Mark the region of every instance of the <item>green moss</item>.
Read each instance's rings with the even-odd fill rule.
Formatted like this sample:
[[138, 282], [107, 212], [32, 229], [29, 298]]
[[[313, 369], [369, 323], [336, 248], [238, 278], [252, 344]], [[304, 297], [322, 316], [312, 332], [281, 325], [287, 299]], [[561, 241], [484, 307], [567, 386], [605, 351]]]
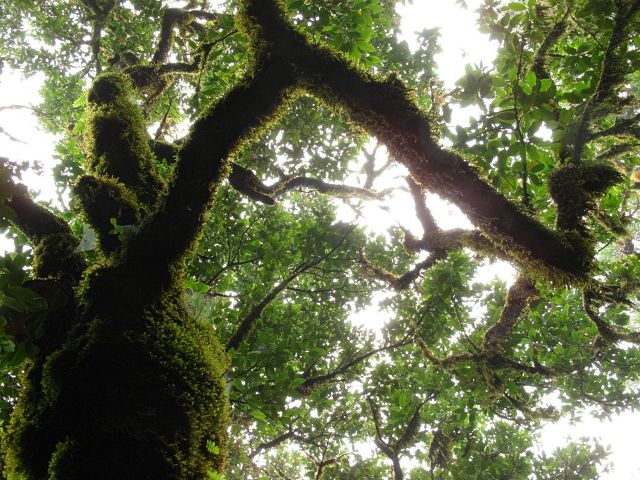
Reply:
[[91, 173], [115, 178], [133, 191], [145, 209], [151, 212], [163, 190], [163, 184], [154, 171], [151, 162], [152, 154], [142, 112], [132, 99], [132, 88], [129, 80], [120, 73], [108, 73], [97, 77], [88, 95], [86, 144], [89, 155], [87, 166]]
[[57, 277], [61, 271], [71, 278], [64, 278], [61, 280], [69, 280], [79, 278], [86, 266], [82, 258], [74, 253], [78, 245], [79, 241], [75, 236], [70, 233], [57, 233], [44, 236], [39, 243], [34, 246], [34, 251], [32, 268], [35, 276], [40, 278]]
[[124, 71], [131, 80], [138, 91], [148, 93], [152, 95], [157, 96], [171, 84], [171, 75], [160, 72], [160, 65], [136, 65], [126, 68]]
[[575, 259], [575, 263], [580, 266], [582, 271], [587, 272], [591, 272], [593, 266], [595, 251], [594, 243], [591, 237], [584, 235], [581, 231], [573, 230], [561, 230], [556, 233], [559, 238], [563, 241]]
[[110, 177], [86, 175], [80, 178], [76, 184], [73, 192], [89, 223], [95, 231], [102, 251], [106, 253], [111, 253], [117, 251], [121, 245], [120, 239], [112, 232], [113, 226], [110, 219], [115, 219], [118, 225], [139, 225], [141, 221], [141, 215], [140, 208], [135, 195], [119, 181]]
[[[44, 478], [65, 480], [108, 479], [204, 479], [209, 468], [222, 471], [226, 452], [228, 414], [226, 387], [222, 376], [227, 364], [226, 355], [210, 329], [203, 327], [189, 315], [183, 303], [182, 268], [168, 268], [169, 285], [161, 293], [146, 295], [135, 274], [122, 266], [103, 266], [90, 272], [81, 293], [85, 300], [84, 311], [66, 344], [46, 360], [39, 386], [27, 384], [27, 391], [38, 392], [22, 398], [10, 427], [10, 446], [6, 471], [11, 479], [35, 479]], [[209, 453], [205, 445], [210, 439], [222, 448], [217, 456]]]
[[565, 230], [579, 230], [585, 232], [582, 223], [582, 219], [587, 212], [595, 208], [595, 201], [611, 187], [622, 180], [621, 173], [611, 165], [603, 163], [593, 164], [569, 164], [559, 167], [550, 174], [548, 181], [549, 193], [558, 207], [557, 228]]

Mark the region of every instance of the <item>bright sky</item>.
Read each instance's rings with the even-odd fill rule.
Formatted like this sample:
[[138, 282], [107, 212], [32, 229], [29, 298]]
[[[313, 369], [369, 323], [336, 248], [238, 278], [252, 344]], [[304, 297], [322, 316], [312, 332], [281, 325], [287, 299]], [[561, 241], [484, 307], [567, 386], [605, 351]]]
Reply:
[[[27, 108], [0, 110], [0, 126], [6, 133], [0, 132], [0, 155], [15, 160], [26, 160], [33, 164], [40, 161], [47, 172], [55, 165], [52, 155], [55, 143], [55, 137], [42, 131], [38, 124], [36, 119], [31, 110]], [[0, 77], [0, 107], [13, 105], [28, 106], [39, 103], [38, 91], [43, 79], [38, 75], [27, 79], [22, 79], [19, 75], [5, 70]], [[23, 181], [31, 188], [41, 193], [41, 198], [50, 199], [55, 198], [55, 187], [50, 177], [43, 178], [32, 173], [24, 175]], [[19, 141], [11, 140], [10, 135]]]
[[[470, 10], [463, 10], [452, 0], [414, 0], [412, 4], [398, 5], [398, 11], [403, 17], [402, 25], [404, 38], [412, 48], [417, 45], [415, 32], [436, 26], [441, 27], [441, 43], [444, 51], [436, 57], [439, 68], [439, 75], [448, 88], [452, 88], [456, 80], [463, 74], [465, 63], [481, 63], [489, 66], [495, 54], [496, 45], [488, 41], [487, 37], [477, 32], [474, 10], [479, 6], [481, 0], [466, 0]], [[640, 479], [640, 457], [636, 451], [635, 433], [640, 430], [640, 417], [630, 412], [617, 417], [611, 422], [584, 421], [571, 427], [566, 419], [543, 429], [541, 443], [547, 452], [558, 446], [562, 446], [568, 436], [577, 439], [582, 436], [600, 436], [604, 444], [611, 444], [613, 454], [610, 458], [614, 465], [615, 471], [601, 478], [606, 479]], [[0, 110], [0, 126], [9, 134], [25, 143], [14, 142], [6, 134], [0, 133], [0, 155], [15, 159], [42, 162], [47, 172], [53, 165], [52, 155], [55, 138], [42, 132], [29, 110], [13, 110]], [[390, 213], [383, 213], [378, 206], [368, 206], [364, 217], [371, 223], [370, 229], [377, 232], [385, 231], [389, 226], [401, 224], [419, 234], [419, 226], [411, 208], [405, 207], [411, 200], [407, 194], [398, 193], [398, 198], [391, 202], [392, 207]], [[37, 92], [42, 80], [38, 78], [24, 80], [5, 71], [0, 76], [0, 106], [38, 104]], [[446, 203], [433, 196], [429, 196], [429, 205], [434, 208], [440, 227], [471, 226], [457, 208]], [[32, 175], [25, 176], [24, 180], [32, 189], [41, 191], [41, 198], [55, 199], [55, 188], [49, 175], [38, 177]], [[381, 313], [375, 305], [356, 319], [356, 323], [370, 321]], [[492, 272], [500, 270], [504, 276], [512, 276], [514, 271], [505, 265], [499, 268], [494, 265], [485, 269]], [[467, 113], [454, 113], [453, 122], [466, 123]], [[0, 238], [0, 253], [7, 247]], [[398, 170], [396, 175], [404, 175], [403, 170]], [[344, 216], [350, 215], [345, 209]]]

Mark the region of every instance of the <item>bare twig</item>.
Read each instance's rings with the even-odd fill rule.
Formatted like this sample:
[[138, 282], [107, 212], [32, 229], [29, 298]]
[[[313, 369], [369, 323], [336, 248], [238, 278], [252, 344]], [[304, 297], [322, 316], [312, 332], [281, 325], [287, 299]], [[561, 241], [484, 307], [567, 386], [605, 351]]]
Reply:
[[253, 327], [255, 323], [260, 317], [264, 309], [293, 281], [299, 276], [329, 258], [342, 247], [343, 243], [356, 226], [354, 226], [341, 238], [337, 245], [321, 256], [304, 264], [297, 266], [292, 273], [280, 282], [256, 305], [251, 310], [241, 322], [236, 331], [226, 344], [226, 350], [228, 351], [232, 349], [236, 350], [240, 344], [247, 336]]

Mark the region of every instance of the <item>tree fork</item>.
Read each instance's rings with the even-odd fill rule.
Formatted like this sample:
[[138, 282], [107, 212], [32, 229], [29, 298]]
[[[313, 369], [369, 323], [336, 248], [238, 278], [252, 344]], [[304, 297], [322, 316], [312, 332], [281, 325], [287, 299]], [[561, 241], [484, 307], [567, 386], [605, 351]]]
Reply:
[[[110, 74], [105, 81], [100, 76], [88, 98], [97, 100], [97, 107], [89, 106], [97, 121], [89, 132], [95, 156], [89, 166], [93, 173], [117, 175], [114, 180], [135, 191], [133, 199], [141, 204], [147, 215], [138, 233], [125, 240], [121, 249], [85, 274], [76, 295], [82, 310], [67, 312], [66, 322], [74, 326], [62, 347], [39, 359], [27, 378], [24, 393], [15, 409], [5, 444], [7, 474], [12, 478], [84, 479], [89, 478], [162, 478], [201, 479], [211, 467], [219, 472], [224, 467], [227, 419], [226, 389], [222, 376], [226, 362], [224, 352], [210, 329], [205, 329], [190, 316], [184, 304], [184, 271], [181, 261], [198, 236], [203, 219], [216, 187], [227, 172], [228, 159], [236, 148], [267, 124], [292, 90], [292, 74], [278, 65], [258, 60], [255, 72], [196, 122], [179, 156], [176, 175], [158, 210], [153, 199], [155, 182], [144, 182], [149, 169], [138, 168], [149, 150], [139, 136], [125, 133], [136, 131], [142, 118], [127, 95], [126, 77]], [[22, 213], [17, 224], [37, 241], [43, 229], [38, 222], [58, 230], [68, 227], [36, 204], [13, 202]], [[100, 210], [99, 197], [84, 195], [81, 207]], [[117, 147], [100, 140], [115, 126], [117, 133]], [[206, 443], [213, 440], [220, 450], [215, 456], [207, 451]], [[110, 171], [128, 158], [136, 159], [128, 168]], [[108, 199], [117, 203], [125, 198], [117, 195]], [[96, 182], [106, 181], [95, 175]]]

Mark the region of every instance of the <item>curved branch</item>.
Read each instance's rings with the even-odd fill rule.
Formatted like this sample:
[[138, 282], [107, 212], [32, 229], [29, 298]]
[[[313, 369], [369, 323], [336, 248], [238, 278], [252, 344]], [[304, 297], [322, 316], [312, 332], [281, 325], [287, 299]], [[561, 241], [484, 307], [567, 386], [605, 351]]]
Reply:
[[275, 447], [295, 436], [294, 430], [288, 430], [288, 431], [276, 437], [269, 441], [260, 444], [253, 450], [249, 454], [249, 458], [253, 458], [261, 452], [268, 449]]
[[391, 448], [387, 442], [385, 442], [382, 436], [382, 421], [380, 413], [379, 407], [371, 397], [367, 397], [366, 399], [372, 413], [372, 417], [374, 424], [376, 435], [375, 442], [378, 447], [382, 450], [384, 454], [390, 458], [393, 458], [394, 454], [393, 450]]
[[309, 44], [304, 36], [296, 32], [273, 1], [250, 1], [245, 4], [245, 15], [248, 21], [260, 24], [260, 42], [278, 54], [283, 60], [292, 62], [304, 79], [304, 88], [330, 104], [342, 107], [356, 123], [374, 135], [387, 146], [391, 154], [407, 167], [412, 175], [419, 183], [461, 207], [469, 217], [503, 248], [514, 260], [549, 275], [562, 275], [567, 282], [586, 276], [584, 259], [574, 254], [573, 249], [562, 237], [547, 228], [499, 193], [483, 180], [472, 166], [456, 153], [444, 150], [431, 138], [429, 120], [410, 98], [407, 88], [394, 76], [385, 80], [361, 71], [330, 49]]
[[4, 205], [10, 209], [8, 213], [12, 216], [7, 219], [25, 235], [34, 248], [34, 254], [33, 273], [40, 278], [57, 277], [73, 286], [79, 281], [86, 267], [83, 255], [75, 251], [80, 241], [73, 233], [70, 227], [65, 221], [43, 206], [33, 201], [28, 194], [25, 186], [13, 182], [8, 164], [8, 159], [0, 157], [0, 206]]
[[622, 341], [624, 341], [636, 344], [640, 344], [640, 332], [622, 329], [612, 325], [601, 317], [598, 313], [595, 300], [596, 300], [596, 293], [585, 289], [583, 296], [583, 306], [587, 315], [596, 327], [600, 336], [607, 340], [607, 341], [616, 343]]
[[478, 361], [481, 356], [478, 354], [473, 354], [469, 352], [465, 352], [458, 354], [452, 355], [442, 358], [436, 356], [421, 338], [416, 338], [415, 342], [425, 357], [434, 364], [447, 369], [455, 366], [463, 362], [470, 361]]
[[26, 144], [24, 143], [27, 143], [23, 141], [16, 137], [15, 137], [5, 130], [4, 128], [0, 127], [0, 134], [2, 134], [4, 135], [12, 141], [18, 143]]
[[[382, 438], [382, 424], [379, 407], [371, 397], [366, 397], [371, 410], [376, 432], [375, 445], [392, 461], [394, 474], [394, 480], [402, 480], [404, 476], [400, 463], [400, 453], [414, 442], [420, 426], [420, 413], [421, 409], [426, 402], [426, 400], [419, 403], [405, 429], [401, 436], [391, 445]], [[430, 398], [434, 398], [433, 394]]]
[[193, 245], [201, 229], [202, 219], [209, 206], [217, 186], [227, 173], [229, 156], [244, 142], [266, 126], [276, 115], [284, 99], [293, 93], [295, 77], [287, 66], [277, 63], [262, 63], [245, 81], [234, 88], [193, 125], [191, 132], [180, 151], [174, 179], [168, 193], [158, 211], [141, 229], [138, 235], [129, 242], [127, 260], [133, 268], [148, 271], [140, 265], [165, 265], [178, 261]]
[[433, 473], [436, 467], [443, 469], [445, 468], [450, 458], [451, 436], [445, 433], [444, 433], [442, 425], [434, 431], [432, 440], [429, 448], [428, 455], [430, 463], [431, 475], [433, 478]]
[[561, 20], [555, 24], [551, 30], [544, 39], [537, 51], [531, 69], [539, 79], [549, 79], [550, 77], [547, 68], [548, 53], [557, 43], [565, 32], [567, 27], [570, 10], [568, 7]]
[[407, 177], [406, 180], [409, 187], [409, 190], [413, 199], [416, 211], [416, 214], [423, 228], [423, 238], [436, 232], [439, 232], [440, 230], [436, 223], [435, 219], [426, 204], [422, 187], [411, 177]]
[[514, 371], [540, 375], [549, 377], [559, 375], [563, 373], [547, 367], [534, 360], [534, 366], [524, 364], [511, 359], [497, 352], [484, 349], [477, 353], [464, 352], [459, 354], [455, 354], [442, 358], [438, 357], [433, 353], [422, 339], [418, 338], [415, 341], [424, 356], [435, 365], [446, 369], [450, 369], [462, 363], [469, 362], [473, 362], [479, 365], [483, 365], [493, 370], [497, 370], [506, 369]]
[[301, 188], [306, 188], [329, 195], [341, 197], [358, 197], [366, 199], [380, 199], [382, 194], [374, 192], [365, 188], [329, 183], [319, 179], [302, 176], [289, 175], [271, 185], [266, 185], [250, 170], [232, 161], [231, 172], [229, 176], [229, 181], [232, 187], [249, 198], [267, 204], [272, 205], [276, 202], [272, 197], [281, 195], [289, 191]]
[[422, 401], [417, 406], [405, 430], [395, 443], [393, 447], [394, 451], [398, 453], [410, 446], [414, 441], [419, 431], [421, 419], [420, 414], [421, 409], [426, 402], [427, 401]]
[[402, 290], [408, 288], [412, 282], [416, 280], [422, 271], [432, 268], [437, 261], [445, 259], [450, 252], [460, 248], [467, 247], [494, 256], [496, 248], [477, 230], [455, 229], [444, 231], [438, 227], [432, 214], [426, 204], [423, 188], [410, 177], [406, 178], [415, 205], [416, 213], [423, 229], [423, 236], [419, 239], [413, 236], [408, 230], [404, 230], [404, 246], [410, 252], [425, 250], [432, 252], [428, 258], [418, 263], [410, 270], [399, 276], [371, 263], [361, 252], [360, 261], [367, 271], [371, 273], [375, 278], [388, 282], [395, 290]]
[[373, 277], [389, 283], [391, 287], [398, 291], [406, 289], [416, 280], [423, 270], [427, 270], [434, 266], [439, 261], [447, 257], [445, 252], [440, 251], [431, 255], [426, 259], [418, 263], [411, 269], [401, 275], [397, 275], [371, 263], [361, 252], [359, 259], [365, 270], [369, 272]]
[[508, 340], [520, 317], [533, 299], [539, 296], [539, 293], [532, 281], [520, 275], [509, 289], [505, 303], [497, 322], [488, 329], [485, 333], [483, 341], [483, 350], [495, 352], [499, 350], [502, 343]]
[[226, 351], [237, 350], [240, 344], [248, 335], [252, 329], [255, 323], [260, 317], [264, 309], [294, 280], [311, 267], [307, 264], [300, 267], [296, 268], [293, 273], [279, 283], [255, 306], [250, 311], [241, 322], [236, 331], [229, 340], [226, 345]]
[[160, 32], [157, 47], [152, 59], [152, 64], [156, 65], [165, 64], [168, 60], [175, 36], [174, 29], [179, 27], [184, 28], [188, 27], [197, 31], [201, 31], [203, 27], [195, 21], [198, 18], [209, 21], [218, 21], [223, 14], [213, 13], [197, 10], [188, 10], [177, 8], [166, 8], [163, 13]]
[[23, 233], [35, 247], [45, 236], [52, 234], [72, 234], [71, 229], [65, 221], [49, 210], [33, 201], [27, 191], [27, 187], [21, 184], [16, 184], [11, 177], [13, 172], [8, 158], [0, 157], [0, 202], [4, 201], [7, 206], [13, 211], [12, 223]]
[[373, 183], [392, 163], [392, 159], [388, 158], [384, 165], [378, 169], [375, 168], [376, 156], [377, 151], [380, 145], [376, 143], [376, 145], [371, 152], [366, 151], [368, 150], [363, 149], [363, 154], [366, 160], [365, 164], [363, 168], [366, 176], [364, 186], [365, 189], [371, 189]]
[[323, 181], [319, 179], [302, 176], [292, 177], [279, 181], [272, 185], [267, 187], [275, 195], [279, 195], [286, 192], [300, 188], [308, 188], [326, 194], [343, 197], [358, 197], [371, 200], [374, 199], [380, 199], [382, 194], [374, 192], [368, 189], [358, 187], [339, 184], [334, 184]]
[[639, 114], [629, 118], [617, 118], [613, 126], [589, 134], [586, 141], [590, 141], [607, 136], [627, 136], [636, 139], [640, 139], [640, 128], [637, 123], [640, 122], [640, 114]]
[[636, 1], [625, 10], [623, 2], [616, 2], [617, 10], [614, 20], [614, 25], [602, 60], [598, 82], [595, 91], [589, 100], [585, 103], [583, 114], [578, 120], [575, 144], [572, 159], [574, 163], [580, 163], [585, 145], [589, 142], [589, 129], [598, 109], [603, 102], [614, 96], [616, 89], [623, 81], [629, 70], [624, 67], [623, 56], [623, 51], [628, 32], [633, 24], [633, 20], [640, 10], [640, 2]]
[[175, 37], [174, 29], [178, 27], [190, 29], [195, 32], [203, 32], [204, 27], [195, 21], [197, 17], [210, 21], [219, 19], [223, 14], [212, 13], [196, 10], [186, 10], [178, 8], [168, 8], [164, 10], [157, 48], [149, 65], [142, 64], [136, 56], [129, 54], [131, 60], [126, 59], [127, 53], [114, 57], [111, 64], [116, 64], [124, 60], [123, 70], [132, 80], [139, 90], [152, 89], [151, 99], [157, 98], [171, 83], [171, 75], [179, 73], [197, 73], [206, 61], [213, 46], [238, 32], [234, 29], [213, 42], [202, 44], [191, 62], [168, 62]]
[[114, 0], [109, 0], [102, 2], [94, 0], [83, 0], [82, 3], [93, 13], [91, 37], [89, 43], [91, 47], [92, 55], [97, 74], [101, 73], [102, 67], [100, 57], [102, 46], [102, 32], [109, 16], [115, 7], [117, 2]]
[[45, 236], [53, 234], [66, 234], [73, 235], [67, 223], [62, 219], [46, 208], [33, 201], [27, 194], [22, 195], [13, 195], [10, 199], [6, 201], [6, 205], [14, 211], [15, 217], [11, 220], [15, 225], [29, 240], [33, 245], [37, 245]]

